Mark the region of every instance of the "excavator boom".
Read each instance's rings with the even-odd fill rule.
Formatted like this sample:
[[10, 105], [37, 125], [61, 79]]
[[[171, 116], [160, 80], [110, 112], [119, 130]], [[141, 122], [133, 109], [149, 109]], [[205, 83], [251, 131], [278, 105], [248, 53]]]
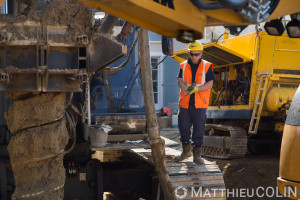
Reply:
[[205, 26], [228, 25], [242, 25], [253, 24], [295, 13], [300, 12], [300, 5], [297, 0], [264, 0], [262, 4], [260, 0], [241, 0], [237, 1], [227, 0], [223, 0], [213, 1], [217, 3], [205, 3], [201, 0], [175, 0], [113, 0], [113, 4], [111, 0], [76, 0], [87, 6], [94, 8], [100, 9], [107, 13], [124, 19], [132, 23], [160, 34], [169, 37], [177, 38], [177, 40], [184, 42], [189, 42], [203, 37], [204, 28]]

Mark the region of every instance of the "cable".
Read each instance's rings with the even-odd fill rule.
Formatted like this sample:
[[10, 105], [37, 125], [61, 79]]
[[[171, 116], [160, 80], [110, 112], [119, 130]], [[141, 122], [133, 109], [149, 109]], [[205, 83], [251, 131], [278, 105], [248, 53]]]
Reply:
[[119, 108], [124, 106], [124, 105], [127, 101], [130, 93], [134, 85], [134, 83], [140, 73], [140, 70], [135, 77], [135, 78], [132, 84], [131, 85], [131, 86], [124, 100], [120, 106]]
[[137, 43], [138, 39], [139, 32], [141, 28], [139, 28], [137, 32], [136, 38], [135, 39], [130, 49], [126, 60], [120, 65], [116, 67], [111, 68], [109, 67], [106, 68], [108, 71], [115, 72], [120, 70], [124, 68], [128, 63], [130, 59], [134, 49]]
[[209, 35], [213, 34], [214, 30], [215, 30], [215, 26], [214, 26], [212, 31], [208, 34], [205, 35], [205, 37], [209, 36]]
[[73, 92], [70, 92], [68, 100], [66, 104], [66, 108], [67, 107], [71, 104], [73, 96]]
[[[68, 150], [65, 150], [64, 154], [68, 154], [69, 153], [74, 149], [76, 142], [76, 121], [75, 117], [71, 114], [69, 110], [66, 110], [65, 115], [68, 126], [69, 134], [69, 140], [73, 140], [73, 142], [71, 146], [70, 146]], [[67, 143], [66, 146], [68, 145]]]
[[220, 0], [221, 4], [226, 5], [226, 7], [233, 8], [240, 8], [246, 4], [249, 0]]
[[[129, 86], [130, 84], [132, 79], [134, 78], [134, 80], [132, 84], [134, 84], [135, 81], [137, 76], [138, 75], [134, 76], [136, 72], [138, 65], [139, 67], [140, 60], [139, 60], [135, 67], [135, 68], [129, 80], [126, 88], [121, 98], [120, 99], [119, 103], [118, 104], [117, 109], [118, 109], [125, 104], [126, 100], [125, 102], [126, 98], [125, 96], [127, 93], [128, 88], [129, 90]], [[131, 89], [130, 89], [128, 93], [130, 93]], [[123, 101], [124, 96], [125, 98]]]
[[170, 138], [170, 139], [174, 139], [180, 135], [179, 131], [178, 133], [171, 137]]
[[[219, 99], [225, 89], [224, 87], [223, 87], [220, 92], [217, 98], [217, 104], [219, 101]], [[221, 100], [221, 104], [222, 106], [223, 97]]]
[[[140, 60], [139, 60], [135, 67], [135, 70], [134, 70], [132, 75], [129, 81], [128, 82], [128, 86], [131, 81], [133, 77], [134, 79], [134, 80], [130, 86], [131, 87], [127, 87], [122, 96], [117, 107], [118, 109], [122, 107], [126, 102], [133, 87], [135, 81], [140, 73], [140, 70], [136, 75], [135, 77], [134, 75], [135, 73], [137, 68], [139, 65]], [[150, 67], [154, 68], [160, 65], [168, 56], [165, 56], [160, 62], [153, 66]], [[125, 98], [123, 101], [124, 96]], [[128, 89], [128, 93], [127, 91]]]
[[219, 40], [224, 34], [224, 33], [220, 35], [215, 43], [217, 43]]
[[153, 68], [154, 68], [161, 64], [168, 56], [165, 56], [159, 63], [154, 66], [150, 66]]

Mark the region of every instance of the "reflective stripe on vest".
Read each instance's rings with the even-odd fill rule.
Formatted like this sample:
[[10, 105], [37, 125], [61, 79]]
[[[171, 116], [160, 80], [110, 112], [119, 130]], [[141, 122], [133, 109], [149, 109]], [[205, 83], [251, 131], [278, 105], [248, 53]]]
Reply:
[[202, 65], [203, 69], [202, 74], [202, 83], [200, 84], [196, 84], [197, 88], [198, 87], [204, 84], [205, 82], [206, 76], [205, 71], [206, 65], [206, 61], [202, 59], [203, 64]]
[[185, 83], [185, 79], [184, 76], [185, 78], [184, 74], [186, 66], [188, 62], [187, 59], [185, 62], [184, 60], [183, 72], [182, 76], [184, 84]]

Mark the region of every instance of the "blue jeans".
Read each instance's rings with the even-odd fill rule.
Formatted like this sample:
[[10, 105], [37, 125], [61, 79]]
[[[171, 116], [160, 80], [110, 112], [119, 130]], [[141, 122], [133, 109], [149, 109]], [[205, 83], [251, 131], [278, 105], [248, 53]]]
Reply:
[[[190, 141], [192, 137], [193, 145], [196, 146], [202, 146], [203, 142], [203, 138], [205, 131], [206, 113], [206, 109], [199, 109], [191, 108], [187, 109], [183, 108], [180, 107], [180, 109], [178, 119], [178, 124], [181, 137], [180, 140], [183, 143], [191, 142]], [[191, 128], [193, 125], [193, 132], [191, 135]]]

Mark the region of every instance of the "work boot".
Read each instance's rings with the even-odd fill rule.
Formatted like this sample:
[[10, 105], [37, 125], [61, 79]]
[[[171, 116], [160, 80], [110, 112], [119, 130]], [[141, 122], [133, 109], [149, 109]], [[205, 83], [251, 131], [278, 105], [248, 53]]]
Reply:
[[182, 148], [183, 150], [181, 154], [182, 155], [176, 156], [174, 160], [177, 162], [181, 161], [191, 156], [192, 154], [192, 147], [191, 143], [182, 143]]
[[201, 158], [201, 147], [198, 147], [194, 146], [193, 149], [193, 162], [196, 164], [204, 164], [204, 159]]

